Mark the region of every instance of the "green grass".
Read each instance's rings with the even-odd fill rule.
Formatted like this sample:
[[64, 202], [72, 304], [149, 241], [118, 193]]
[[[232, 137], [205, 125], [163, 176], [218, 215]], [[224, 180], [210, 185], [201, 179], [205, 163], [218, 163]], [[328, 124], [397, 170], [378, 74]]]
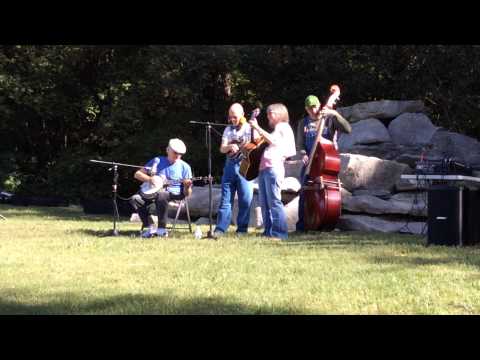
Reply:
[[356, 233], [318, 233], [314, 235], [291, 236], [287, 242], [277, 243], [253, 236], [238, 238], [231, 234], [217, 241], [196, 239], [184, 231], [167, 239], [143, 240], [135, 236], [140, 226], [123, 220], [119, 226], [122, 237], [101, 237], [111, 226], [110, 217], [85, 216], [80, 208], [29, 208], [0, 205], [0, 211], [8, 220], [0, 220], [0, 314], [480, 314], [480, 249], [476, 247], [457, 248], [443, 247], [425, 247], [425, 240], [417, 236]]

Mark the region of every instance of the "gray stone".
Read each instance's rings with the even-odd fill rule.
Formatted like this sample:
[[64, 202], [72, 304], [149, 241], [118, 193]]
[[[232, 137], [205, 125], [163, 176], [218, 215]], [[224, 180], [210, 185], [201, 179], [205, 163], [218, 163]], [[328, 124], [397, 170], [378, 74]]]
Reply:
[[388, 129], [393, 142], [397, 144], [406, 145], [419, 145], [428, 144], [432, 138], [438, 127], [435, 127], [426, 115], [419, 113], [404, 113], [396, 118], [389, 124]]
[[398, 192], [412, 191], [427, 190], [429, 186], [427, 182], [423, 181], [417, 182], [413, 180], [400, 179], [396, 182], [395, 187], [395, 191]]
[[392, 196], [392, 193], [388, 191], [384, 190], [380, 190], [374, 189], [370, 190], [362, 189], [358, 189], [353, 191], [353, 195], [355, 196], [366, 195], [374, 196], [382, 199], [387, 200]]
[[458, 161], [466, 163], [475, 167], [480, 167], [480, 142], [473, 138], [457, 133], [447, 131], [443, 129], [440, 129], [432, 136], [431, 143], [433, 147], [432, 151], [437, 151], [441, 156], [445, 157], [454, 158]]
[[341, 134], [338, 140], [339, 152], [348, 152], [354, 145], [361, 144], [375, 144], [384, 142], [388, 142], [391, 140], [387, 128], [378, 119], [371, 118], [362, 120], [352, 124], [352, 132], [349, 134]]
[[358, 154], [371, 157], [375, 157], [380, 158], [386, 160], [393, 160], [397, 157], [402, 154], [402, 149], [397, 145], [391, 142], [384, 142], [386, 143], [370, 144], [371, 145], [359, 144], [353, 145], [349, 148], [348, 153], [353, 154]]
[[357, 189], [378, 190], [392, 191], [400, 177], [404, 173], [410, 168], [407, 165], [398, 163], [394, 161], [384, 160], [374, 157], [370, 157], [354, 154], [341, 154], [341, 165], [340, 178], [343, 185], [347, 190], [352, 191]]
[[301, 185], [299, 181], [296, 177], [285, 177], [281, 185], [281, 189], [282, 191], [291, 192], [297, 193], [300, 189], [301, 187]]
[[390, 201], [394, 204], [405, 204], [409, 210], [408, 214], [413, 216], [424, 217], [428, 217], [428, 208], [427, 193], [424, 191], [413, 191], [409, 192], [404, 192], [393, 195]]
[[417, 164], [422, 158], [422, 152], [423, 154], [423, 160], [428, 161], [436, 160], [440, 160], [443, 158], [438, 151], [433, 151], [431, 150], [425, 151], [425, 149], [414, 147], [406, 150], [401, 154], [394, 158], [395, 161], [409, 165], [411, 168], [415, 168]]
[[[258, 193], [254, 193], [252, 201], [252, 205], [250, 209], [249, 227], [254, 227], [259, 228], [263, 225], [261, 214], [261, 210], [258, 198]], [[231, 224], [235, 226], [237, 225], [237, 218], [239, 209], [238, 206], [238, 196], [235, 196], [234, 203], [232, 211], [232, 215]]]
[[359, 196], [354, 196], [342, 198], [342, 208], [348, 211], [358, 213], [374, 214], [378, 215], [385, 214], [397, 214], [427, 217], [427, 211], [425, 199], [422, 196], [414, 197], [395, 198], [393, 197], [388, 200], [384, 200], [370, 195], [361, 195]]
[[303, 166], [303, 161], [301, 160], [288, 160], [290, 161], [285, 161], [284, 165], [285, 169], [285, 177], [293, 177], [297, 179], [298, 180], [300, 179], [301, 171], [301, 170]]
[[298, 220], [298, 210], [299, 196], [297, 196], [291, 201], [287, 204], [285, 206], [285, 211], [287, 219], [288, 229], [289, 232], [295, 231], [296, 227], [296, 224]]
[[[198, 187], [194, 186], [193, 188], [191, 197], [188, 200], [190, 215], [195, 218], [200, 217], [209, 217], [209, 190], [208, 186]], [[220, 203], [221, 195], [221, 189], [217, 188], [212, 188], [212, 206], [213, 204], [212, 212], [215, 217]], [[174, 205], [171, 209], [175, 209]], [[183, 209], [181, 213], [185, 213]]]
[[348, 190], [343, 187], [341, 187], [341, 196], [344, 197], [352, 196], [352, 193], [348, 191]]
[[406, 101], [384, 100], [379, 101], [367, 102], [356, 104], [350, 107], [345, 107], [337, 109], [339, 113], [352, 123], [360, 120], [371, 118], [382, 119], [388, 119], [393, 118], [403, 113], [411, 113], [424, 112], [426, 109], [422, 101]]
[[341, 230], [349, 230], [370, 232], [370, 231], [386, 233], [397, 233], [395, 232], [418, 234], [422, 234], [422, 230], [426, 232], [426, 226], [425, 222], [408, 222], [405, 220], [392, 220], [380, 217], [363, 215], [344, 214], [340, 217], [337, 228]]
[[[210, 221], [208, 217], [201, 217], [197, 219], [194, 223], [196, 225], [205, 225], [210, 224]], [[215, 224], [214, 220], [213, 223], [214, 224]]]
[[342, 115], [345, 119], [350, 120], [352, 116], [352, 110], [353, 106], [348, 106], [350, 107], [340, 107], [336, 109], [340, 115]]

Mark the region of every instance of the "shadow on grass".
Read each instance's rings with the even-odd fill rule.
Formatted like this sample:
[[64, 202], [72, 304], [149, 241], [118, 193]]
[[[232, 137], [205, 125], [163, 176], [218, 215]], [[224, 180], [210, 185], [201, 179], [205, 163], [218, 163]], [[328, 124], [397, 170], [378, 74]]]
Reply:
[[390, 234], [351, 231], [347, 232], [313, 232], [302, 234], [291, 234], [285, 244], [291, 246], [299, 245], [331, 247], [363, 246], [368, 245], [389, 245], [393, 244], [400, 245], [425, 245], [425, 240], [418, 236], [402, 234]]
[[[137, 315], [162, 314], [167, 315], [217, 315], [221, 314], [228, 315], [293, 314], [302, 314], [301, 310], [294, 308], [286, 308], [275, 306], [249, 306], [221, 297], [201, 297], [189, 299], [183, 299], [178, 297], [165, 295], [126, 295], [114, 296], [104, 299], [95, 299], [91, 301], [86, 301], [78, 295], [66, 294], [59, 294], [59, 299], [69, 295], [68, 300], [50, 302], [43, 304], [28, 304], [8, 299], [0, 294], [0, 315], [30, 315], [97, 314], [114, 314]], [[18, 297], [17, 291], [11, 297]]]
[[[67, 232], [71, 234], [74, 233], [91, 236], [98, 237], [113, 237], [112, 230], [113, 229], [103, 230], [83, 229], [79, 229], [77, 230], [69, 231]], [[140, 230], [128, 230], [118, 229], [117, 227], [119, 237], [139, 237], [140, 239]]]
[[[70, 234], [74, 233], [91, 236], [98, 237], [113, 237], [112, 233], [112, 229], [99, 230], [89, 229], [79, 229], [75, 230], [68, 230], [67, 232]], [[174, 230], [169, 229], [169, 238], [177, 238], [179, 239], [187, 237], [193, 237], [193, 235], [189, 232], [188, 228], [178, 228]], [[117, 228], [119, 237], [131, 237], [143, 239], [141, 237], [140, 227], [136, 230], [126, 230], [121, 228]]]
[[[48, 217], [49, 219], [56, 220], [95, 221], [111, 221], [113, 214], [112, 216], [106, 215], [86, 215], [80, 207], [38, 207], [36, 206], [24, 207], [1, 205], [0, 210], [3, 215], [9, 219], [14, 219], [17, 217], [22, 217], [32, 216], [42, 218]], [[128, 218], [121, 217], [121, 221]]]
[[480, 248], [476, 247], [477, 248], [470, 248], [474, 253], [468, 254], [463, 251], [459, 253], [455, 248], [439, 249], [440, 253], [444, 256], [438, 257], [430, 257], [431, 253], [430, 253], [424, 257], [420, 256], [411, 256], [407, 255], [403, 256], [394, 255], [382, 256], [375, 256], [369, 257], [370, 261], [376, 264], [398, 265], [414, 267], [436, 265], [461, 265], [474, 266], [480, 268]]

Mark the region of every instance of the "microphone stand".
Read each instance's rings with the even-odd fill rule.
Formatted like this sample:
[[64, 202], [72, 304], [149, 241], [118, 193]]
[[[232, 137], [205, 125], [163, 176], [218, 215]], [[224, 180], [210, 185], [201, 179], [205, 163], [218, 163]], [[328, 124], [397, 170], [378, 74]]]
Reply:
[[212, 194], [212, 186], [211, 165], [212, 161], [211, 156], [211, 132], [212, 126], [228, 126], [228, 124], [221, 124], [206, 122], [190, 121], [191, 124], [198, 124], [206, 126], [206, 140], [208, 151], [208, 168], [209, 190], [209, 230], [204, 238], [213, 239], [218, 239], [213, 235], [212, 228], [212, 215], [213, 211]]
[[113, 229], [110, 233], [104, 236], [118, 236], [119, 234], [117, 227], [117, 223], [120, 219], [117, 201], [117, 197], [118, 175], [118, 166], [124, 166], [136, 168], [144, 168], [140, 166], [119, 163], [94, 160], [90, 160], [90, 162], [110, 165], [113, 166], [108, 169], [108, 171], [113, 171], [112, 199], [113, 203]]

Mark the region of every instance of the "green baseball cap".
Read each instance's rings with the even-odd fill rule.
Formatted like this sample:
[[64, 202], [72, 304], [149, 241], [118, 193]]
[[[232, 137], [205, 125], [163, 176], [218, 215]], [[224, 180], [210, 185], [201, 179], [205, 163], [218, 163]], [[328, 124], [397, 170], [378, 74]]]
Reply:
[[305, 107], [307, 107], [320, 106], [320, 102], [318, 98], [317, 97], [313, 95], [309, 95], [305, 100]]

